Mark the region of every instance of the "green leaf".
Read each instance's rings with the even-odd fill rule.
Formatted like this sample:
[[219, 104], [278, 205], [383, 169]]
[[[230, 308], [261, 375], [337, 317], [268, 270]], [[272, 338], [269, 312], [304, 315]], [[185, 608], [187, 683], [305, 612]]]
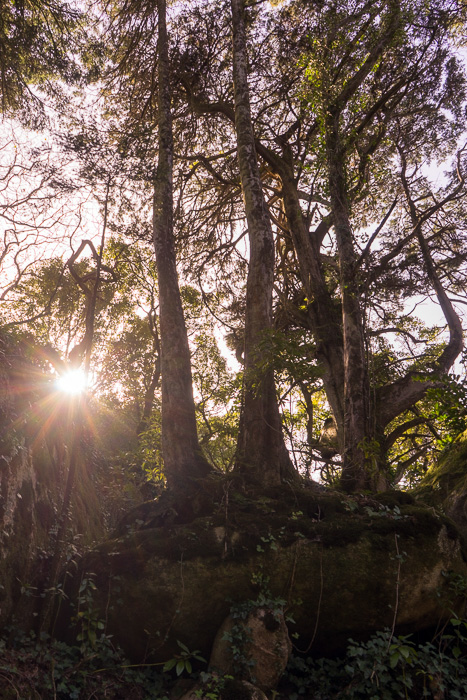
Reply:
[[174, 668], [177, 663], [177, 659], [173, 658], [164, 663], [163, 670], [165, 672], [169, 671]]

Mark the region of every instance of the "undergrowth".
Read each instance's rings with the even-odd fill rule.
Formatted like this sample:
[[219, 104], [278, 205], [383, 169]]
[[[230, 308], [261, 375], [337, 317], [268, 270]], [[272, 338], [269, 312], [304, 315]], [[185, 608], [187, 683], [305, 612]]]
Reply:
[[121, 650], [113, 646], [109, 637], [102, 634], [93, 646], [81, 645], [71, 646], [43, 634], [38, 638], [32, 634], [22, 634], [16, 630], [10, 630], [9, 638], [0, 640], [0, 696], [2, 700], [104, 700], [168, 700], [169, 675], [162, 672], [160, 666], [130, 664]]
[[[73, 621], [75, 625], [77, 644], [69, 645], [43, 634], [38, 636], [21, 632], [14, 625], [4, 630], [4, 637], [0, 639], [0, 699], [6, 700], [167, 700], [178, 697], [173, 687], [181, 675], [199, 683], [196, 697], [212, 700], [227, 700], [236, 681], [230, 676], [220, 677], [209, 672], [193, 673], [193, 664], [206, 663], [199, 651], [192, 651], [180, 640], [178, 653], [163, 663], [133, 664], [126, 659], [122, 650], [114, 645], [94, 607], [93, 596], [96, 589], [93, 573], [82, 578]], [[411, 635], [396, 636], [389, 629], [378, 632], [365, 642], [349, 641], [346, 654], [338, 658], [292, 657], [278, 689], [270, 693], [271, 700], [392, 700], [399, 698], [410, 700], [465, 700], [467, 684], [467, 618], [451, 612], [450, 622], [430, 641], [417, 643]], [[281, 611], [285, 602], [279, 599], [272, 600], [263, 594], [257, 601], [249, 601], [231, 610], [235, 621], [245, 621], [252, 608], [265, 605]], [[448, 573], [450, 602], [467, 602], [467, 579]], [[254, 660], [242, 657], [245, 640], [235, 635], [230, 639], [236, 661], [248, 665], [254, 664]], [[241, 624], [237, 629], [244, 635], [249, 633]]]
[[436, 700], [465, 700], [467, 684], [467, 620], [453, 616], [448, 627], [432, 641], [416, 644], [411, 635], [394, 637], [389, 629], [377, 633], [366, 642], [357, 643], [350, 639], [345, 656], [333, 659], [292, 657], [282, 681], [283, 690], [276, 698], [287, 700], [338, 700], [342, 699], [369, 700], [392, 700], [399, 698], [410, 700], [429, 698]]
[[[446, 629], [435, 640], [418, 644], [409, 636], [392, 637], [390, 630], [378, 632], [366, 642], [358, 643], [350, 640], [345, 656], [335, 659], [292, 657], [279, 687], [271, 696], [276, 700], [393, 700], [397, 698], [416, 700], [427, 698], [449, 700], [465, 700], [467, 684], [467, 621], [454, 616]], [[159, 665], [132, 665], [125, 658], [122, 651], [113, 646], [110, 638], [102, 634], [93, 646], [81, 645], [71, 646], [44, 635], [38, 638], [31, 634], [23, 634], [10, 630], [9, 639], [0, 639], [0, 684], [2, 700], [169, 700], [178, 673], [168, 673]], [[201, 672], [201, 677], [209, 691], [204, 697], [222, 700], [223, 680]], [[195, 680], [197, 676], [191, 672], [191, 666], [185, 665], [184, 672]]]

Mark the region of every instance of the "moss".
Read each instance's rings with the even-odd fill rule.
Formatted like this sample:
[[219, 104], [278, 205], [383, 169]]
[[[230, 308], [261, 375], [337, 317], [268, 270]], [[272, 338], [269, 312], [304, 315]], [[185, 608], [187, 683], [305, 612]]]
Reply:
[[[249, 499], [230, 499], [227, 511], [214, 506], [212, 513], [192, 521], [138, 530], [105, 544], [86, 555], [67, 581], [66, 593], [75, 601], [83, 570], [96, 573], [96, 606], [109, 616], [109, 633], [122, 640], [134, 658], [146, 658], [147, 648], [162, 662], [178, 651], [177, 638], [208, 657], [214, 636], [233, 602], [255, 600], [262, 588], [255, 588], [259, 571], [272, 597], [290, 597], [292, 613], [297, 622], [294, 628], [307, 646], [316, 626], [319, 649], [344, 647], [348, 637], [379, 627], [392, 624], [396, 576], [394, 559], [397, 553], [395, 535], [400, 534], [400, 552], [407, 552], [401, 601], [405, 608], [405, 619], [418, 614], [422, 625], [439, 613], [433, 591], [438, 584], [440, 567], [459, 566], [458, 548], [449, 546], [440, 554], [438, 533], [445, 524], [450, 537], [458, 537], [451, 523], [429, 509], [413, 503], [401, 504], [398, 509], [369, 496], [348, 498], [341, 494], [297, 495], [276, 505], [270, 497], [257, 508]], [[235, 531], [240, 539], [225, 550], [224, 533], [229, 537]], [[67, 630], [72, 611], [60, 617], [60, 627]], [[321, 623], [318, 630], [316, 619], [318, 606]], [[264, 516], [264, 506], [270, 510], [270, 516]], [[294, 607], [293, 600], [305, 602]], [[272, 618], [265, 623], [275, 625]]]
[[413, 505], [415, 502], [415, 498], [411, 493], [403, 491], [393, 490], [388, 490], [388, 491], [376, 494], [375, 499], [381, 504], [391, 508], [398, 506]]
[[355, 518], [353, 519], [349, 518], [344, 527], [342, 521], [338, 521], [327, 523], [319, 523], [316, 529], [316, 535], [325, 547], [329, 548], [334, 547], [343, 547], [356, 542], [361, 538], [362, 534], [366, 528], [363, 521]]
[[222, 551], [220, 544], [215, 538], [212, 529], [208, 530], [204, 527], [205, 521], [195, 521], [188, 526], [184, 526], [179, 528], [174, 528], [171, 532], [167, 532], [167, 537], [160, 538], [157, 544], [157, 553], [161, 556], [170, 559], [180, 559], [181, 554], [186, 558], [218, 556]]
[[[446, 529], [446, 533], [448, 538], [454, 541], [459, 539], [460, 535], [459, 531], [454, 521], [449, 518], [450, 517], [441, 516], [441, 520]], [[462, 538], [464, 558], [467, 553], [466, 544]]]
[[[446, 523], [453, 537], [458, 537], [454, 526], [424, 506], [416, 504], [412, 496], [394, 493], [384, 497], [347, 497], [342, 494], [315, 494], [296, 492], [291, 496], [275, 503], [269, 496], [258, 503], [246, 498], [230, 499], [229, 509], [214, 509], [213, 514], [180, 524], [172, 523], [157, 527], [146, 527], [128, 532], [123, 540], [125, 548], [136, 548], [147, 557], [154, 555], [171, 561], [188, 560], [195, 558], [212, 558], [220, 560], [226, 558], [245, 559], [252, 554], [268, 552], [280, 546], [289, 546], [301, 539], [319, 542], [326, 547], [343, 547], [356, 542], [363, 536], [382, 537], [396, 533], [415, 538], [436, 536], [442, 525]], [[145, 514], [147, 523], [152, 521]]]
[[459, 435], [456, 439], [443, 453], [435, 466], [430, 469], [421, 484], [421, 489], [428, 487], [434, 487], [439, 486], [444, 495], [453, 490], [467, 490], [467, 431]]

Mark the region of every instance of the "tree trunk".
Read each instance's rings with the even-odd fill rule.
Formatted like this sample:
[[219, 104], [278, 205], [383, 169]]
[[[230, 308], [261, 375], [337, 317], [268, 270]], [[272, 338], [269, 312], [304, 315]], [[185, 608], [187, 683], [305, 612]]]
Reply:
[[159, 155], [154, 187], [153, 212], [153, 235], [156, 257], [159, 293], [161, 345], [162, 403], [162, 449], [166, 479], [170, 488], [182, 488], [189, 479], [202, 477], [210, 470], [209, 466], [202, 456], [198, 442], [192, 384], [190, 353], [177, 275], [173, 228], [173, 140], [169, 77], [168, 40], [166, 22], [166, 0], [158, 0], [158, 78], [159, 84], [158, 105]]
[[159, 386], [161, 374], [161, 351], [159, 334], [158, 332], [155, 312], [152, 308], [148, 315], [148, 320], [153, 340], [153, 352], [155, 355], [155, 362], [150, 382], [145, 392], [144, 399], [143, 410], [137, 428], [137, 436], [141, 435], [144, 431], [148, 429], [153, 408], [156, 388]]
[[272, 367], [262, 369], [260, 345], [272, 328], [272, 297], [275, 259], [273, 233], [260, 179], [251, 115], [247, 74], [247, 58], [243, 0], [231, 0], [233, 36], [233, 62], [236, 136], [238, 160], [248, 228], [250, 251], [247, 285], [245, 327], [245, 349], [244, 390], [242, 412], [237, 450], [237, 468], [248, 480], [266, 485], [280, 484], [284, 479], [295, 479], [297, 475], [292, 465], [284, 441]]
[[342, 329], [340, 314], [327, 289], [319, 257], [319, 247], [314, 244], [300, 206], [296, 182], [293, 172], [293, 165], [282, 160], [277, 170], [281, 180], [284, 205], [290, 232], [297, 258], [300, 276], [309, 304], [309, 314], [313, 335], [316, 340], [316, 356], [323, 369], [322, 379], [327, 398], [335, 419], [342, 448], [343, 449], [344, 402], [343, 397], [344, 374]]
[[332, 110], [327, 122], [326, 137], [326, 146], [331, 205], [339, 259], [340, 285], [342, 311], [344, 366], [344, 447], [341, 483], [348, 492], [371, 487], [372, 472], [377, 471], [378, 456], [371, 454], [375, 446], [371, 441], [369, 433], [369, 391], [363, 321], [360, 305], [354, 246], [348, 204], [343, 161], [345, 156], [345, 149], [340, 147], [338, 110]]

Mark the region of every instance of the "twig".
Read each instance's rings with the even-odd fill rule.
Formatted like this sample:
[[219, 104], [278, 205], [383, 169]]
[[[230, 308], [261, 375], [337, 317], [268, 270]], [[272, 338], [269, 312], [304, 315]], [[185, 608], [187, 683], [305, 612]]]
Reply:
[[317, 634], [320, 617], [322, 598], [324, 585], [324, 581], [322, 561], [322, 549], [320, 549], [320, 591], [318, 601], [318, 605], [315, 624], [312, 637], [310, 642], [308, 646], [305, 650], [301, 650], [295, 647], [300, 653], [308, 653], [312, 646], [315, 640]]
[[388, 642], [387, 652], [389, 652], [390, 645], [394, 635], [398, 610], [399, 602], [400, 575], [401, 569], [401, 559], [398, 546], [398, 534], [394, 533], [396, 552], [396, 557], [398, 562], [396, 584], [396, 596], [394, 612], [393, 621], [392, 625], [391, 632]]

